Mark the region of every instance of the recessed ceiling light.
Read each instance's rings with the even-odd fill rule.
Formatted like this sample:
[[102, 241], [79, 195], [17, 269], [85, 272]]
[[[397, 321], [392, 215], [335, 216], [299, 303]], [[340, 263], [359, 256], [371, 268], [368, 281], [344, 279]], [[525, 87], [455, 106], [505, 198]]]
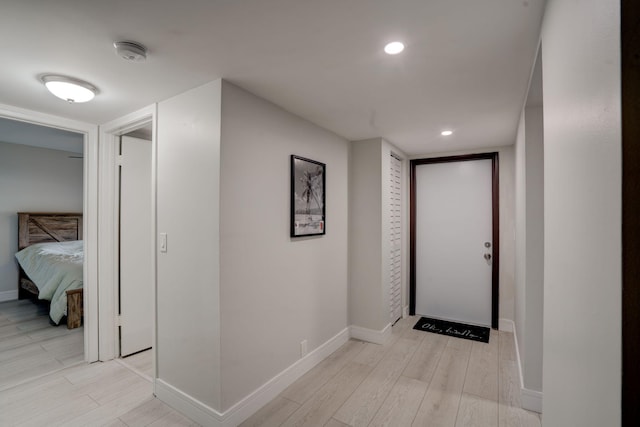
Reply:
[[387, 44], [384, 49], [385, 52], [390, 55], [395, 55], [401, 53], [404, 49], [404, 44], [400, 42], [396, 41]]
[[47, 88], [53, 95], [70, 103], [81, 103], [89, 101], [94, 98], [97, 90], [94, 86], [81, 80], [63, 76], [53, 75], [45, 75], [40, 78]]
[[453, 134], [453, 131], [449, 130], [444, 130], [446, 131], [442, 131], [441, 134], [443, 136], [449, 136]]

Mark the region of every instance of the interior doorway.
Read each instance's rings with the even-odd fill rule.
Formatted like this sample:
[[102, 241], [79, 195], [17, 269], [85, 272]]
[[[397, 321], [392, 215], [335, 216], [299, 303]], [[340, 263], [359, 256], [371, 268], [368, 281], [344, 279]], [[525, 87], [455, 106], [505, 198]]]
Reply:
[[[100, 204], [106, 213], [101, 224], [100, 256], [101, 279], [100, 298], [101, 302], [100, 323], [105, 326], [100, 332], [100, 360], [108, 360], [134, 354], [121, 360], [150, 378], [155, 378], [155, 345], [156, 219], [155, 209], [156, 197], [155, 169], [156, 143], [155, 138], [156, 116], [156, 105], [152, 105], [100, 126], [100, 153], [101, 177], [99, 189]], [[140, 167], [135, 159], [128, 172], [140, 172], [130, 176], [127, 173], [127, 141], [132, 141], [141, 150], [145, 165]], [[132, 193], [123, 199], [138, 202], [141, 207], [129, 209], [136, 212], [133, 222], [128, 222], [126, 212], [123, 218], [121, 210], [121, 190]], [[135, 175], [139, 175], [144, 189], [137, 184], [130, 186], [126, 181]], [[142, 354], [144, 369], [127, 363], [134, 359], [138, 359]], [[132, 346], [127, 345], [127, 326], [131, 332], [132, 342], [142, 342]], [[127, 284], [120, 281], [128, 276], [133, 278], [132, 287], [126, 288]], [[137, 282], [142, 271], [146, 284], [140, 287]], [[133, 317], [127, 315], [127, 306], [132, 307], [129, 311]], [[150, 345], [152, 350], [145, 351]], [[127, 293], [130, 288], [134, 293]]]
[[410, 303], [410, 313], [437, 318], [498, 328], [499, 223], [498, 218], [498, 153], [481, 154], [416, 160], [411, 160]]
[[[7, 224], [9, 235], [2, 238], [7, 242], [8, 258], [2, 264], [13, 272], [3, 271], [2, 277], [12, 282], [11, 289], [0, 292], [0, 297], [6, 305], [2, 318], [3, 332], [11, 334], [2, 338], [2, 372], [7, 375], [0, 388], [5, 388], [15, 383], [61, 369], [71, 364], [96, 361], [98, 357], [97, 288], [97, 211], [93, 191], [97, 186], [97, 126], [0, 104], [0, 119], [4, 125], [1, 138], [7, 151], [3, 152], [2, 159], [11, 163], [1, 168], [4, 183], [13, 185], [1, 185], [18, 204], [12, 208], [7, 205], [9, 198], [2, 195], [4, 206], [10, 210]], [[83, 317], [81, 328], [67, 329], [62, 316], [57, 322], [61, 326], [51, 326], [49, 319], [55, 323], [61, 313], [51, 316], [51, 306], [47, 304], [39, 305], [27, 300], [18, 300], [18, 268], [14, 259], [15, 251], [10, 247], [18, 247], [18, 211], [60, 213], [73, 212], [77, 217], [78, 236], [82, 235], [81, 269]], [[67, 234], [54, 232], [49, 237], [40, 236], [45, 240], [68, 243]], [[58, 194], [51, 188], [57, 181], [65, 194]], [[38, 190], [35, 199], [29, 196], [30, 190]], [[29, 188], [20, 190], [19, 186], [24, 184]], [[48, 222], [40, 226], [51, 229]], [[72, 182], [75, 189], [66, 188]]]
[[[153, 214], [152, 203], [152, 136], [135, 138], [130, 133], [120, 137], [120, 142], [118, 162], [119, 173], [119, 319], [120, 356], [123, 357], [152, 348], [153, 313], [151, 297], [153, 293], [153, 234], [150, 224], [150, 220]], [[140, 135], [140, 130], [136, 130], [133, 134]]]

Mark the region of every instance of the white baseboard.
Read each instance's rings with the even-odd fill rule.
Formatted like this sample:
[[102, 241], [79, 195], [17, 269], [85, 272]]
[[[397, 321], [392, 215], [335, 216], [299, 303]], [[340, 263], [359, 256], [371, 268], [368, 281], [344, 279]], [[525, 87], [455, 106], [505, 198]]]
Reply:
[[409, 306], [404, 306], [403, 311], [403, 318], [405, 318], [409, 316]]
[[[234, 427], [240, 424], [268, 402], [272, 400], [287, 387], [336, 350], [349, 340], [350, 328], [346, 328], [307, 355], [290, 366], [236, 404], [222, 413], [214, 409], [159, 379], [155, 382], [155, 393], [158, 398], [203, 426], [224, 427]], [[392, 328], [388, 327], [390, 334]]]
[[391, 324], [389, 323], [385, 328], [380, 331], [374, 330], [353, 325], [349, 326], [350, 332], [350, 337], [356, 339], [377, 344], [385, 344], [391, 336]]
[[499, 330], [509, 332], [514, 332], [514, 323], [511, 319], [501, 318], [499, 320]]
[[0, 302], [10, 301], [19, 299], [18, 298], [18, 290], [16, 289], [17, 290], [5, 291], [0, 292]]
[[[500, 319], [500, 330], [508, 331], [513, 333], [514, 337], [516, 357], [519, 380], [521, 399], [521, 404], [522, 408], [528, 410], [540, 413], [542, 413], [542, 402], [543, 394], [542, 392], [526, 389], [524, 386], [523, 372], [522, 368], [515, 323], [509, 319]], [[502, 324], [504, 320], [505, 324], [505, 328], [503, 329]]]
[[222, 421], [223, 415], [214, 409], [160, 379], [156, 379], [154, 389], [156, 397], [179, 412], [185, 415], [203, 426], [222, 427]]
[[[203, 426], [222, 427], [232, 427], [237, 426], [278, 395], [291, 384], [348, 341], [349, 337], [378, 344], [384, 344], [391, 335], [391, 323], [382, 330], [378, 331], [352, 325], [342, 331], [306, 356], [290, 366], [226, 411], [221, 413], [160, 379], [155, 380], [155, 394], [159, 399]], [[510, 319], [500, 319], [500, 330], [510, 331], [514, 332], [517, 362], [520, 380], [522, 408], [542, 413], [542, 393], [523, 388], [522, 371], [514, 324]]]
[[517, 335], [516, 331], [515, 322], [509, 319], [500, 319], [506, 322], [510, 323], [510, 330], [513, 334], [515, 348], [518, 373], [519, 383], [521, 392], [524, 388], [523, 371], [522, 372], [521, 358], [519, 350]]
[[530, 390], [525, 388], [521, 388], [521, 404], [522, 408], [531, 411], [542, 413], [542, 407], [543, 393], [538, 391]]

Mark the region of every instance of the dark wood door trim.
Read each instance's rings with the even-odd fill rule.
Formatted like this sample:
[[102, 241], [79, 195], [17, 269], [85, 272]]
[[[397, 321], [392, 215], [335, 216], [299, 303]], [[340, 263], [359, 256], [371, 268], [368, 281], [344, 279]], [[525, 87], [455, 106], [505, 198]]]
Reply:
[[416, 159], [410, 161], [410, 299], [409, 310], [411, 315], [415, 315], [416, 285], [416, 259], [415, 255], [416, 241], [415, 229], [416, 225], [416, 210], [415, 206], [416, 196], [415, 170], [416, 166], [428, 164], [454, 162], [480, 160], [484, 160], [488, 159], [492, 160], [492, 237], [493, 241], [492, 254], [493, 263], [492, 268], [492, 306], [491, 327], [498, 330], [499, 316], [499, 214], [499, 157], [497, 152], [490, 153], [485, 153], [432, 158]]
[[622, 426], [635, 426], [640, 418], [640, 245], [640, 143], [640, 39], [640, 3], [636, 0], [622, 0], [621, 42], [622, 132], [622, 403]]

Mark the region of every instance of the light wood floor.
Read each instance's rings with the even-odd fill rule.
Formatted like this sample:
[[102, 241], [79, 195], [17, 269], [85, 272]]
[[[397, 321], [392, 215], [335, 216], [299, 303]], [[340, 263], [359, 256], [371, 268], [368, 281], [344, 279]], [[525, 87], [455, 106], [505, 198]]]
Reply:
[[152, 355], [152, 351], [153, 350], [149, 349], [123, 358], [122, 357], [121, 362], [139, 374], [149, 379], [149, 381], [152, 381], [153, 374]]
[[276, 398], [243, 423], [241, 427], [258, 426], [385, 426], [400, 427], [404, 426], [465, 427], [479, 426], [540, 427], [540, 418], [538, 414], [521, 409], [513, 333], [493, 331], [488, 344], [417, 331], [412, 329], [418, 318], [410, 317], [401, 320], [394, 326], [391, 341], [383, 346], [351, 340], [289, 387]]
[[81, 364], [39, 378], [0, 392], [0, 426], [82, 426], [109, 426], [113, 427], [140, 426], [166, 427], [175, 426], [196, 426], [198, 425], [153, 397], [151, 380], [128, 368], [124, 362], [113, 360], [105, 363]]
[[[417, 318], [406, 318], [394, 325], [390, 342], [383, 346], [351, 340], [306, 374], [246, 421], [241, 426], [431, 426], [540, 427], [539, 415], [521, 409], [512, 333], [492, 331], [489, 345], [412, 330]], [[197, 424], [152, 397], [152, 385], [149, 378], [151, 355], [149, 350], [126, 359], [101, 363], [76, 365], [10, 388], [0, 392], [0, 426], [14, 426], [193, 426]]]
[[0, 390], [7, 388], [25, 381], [84, 361], [83, 331], [82, 327], [70, 330], [64, 325], [58, 326], [52, 326], [49, 322], [48, 310], [42, 304], [35, 304], [29, 300], [18, 300], [0, 303]]

